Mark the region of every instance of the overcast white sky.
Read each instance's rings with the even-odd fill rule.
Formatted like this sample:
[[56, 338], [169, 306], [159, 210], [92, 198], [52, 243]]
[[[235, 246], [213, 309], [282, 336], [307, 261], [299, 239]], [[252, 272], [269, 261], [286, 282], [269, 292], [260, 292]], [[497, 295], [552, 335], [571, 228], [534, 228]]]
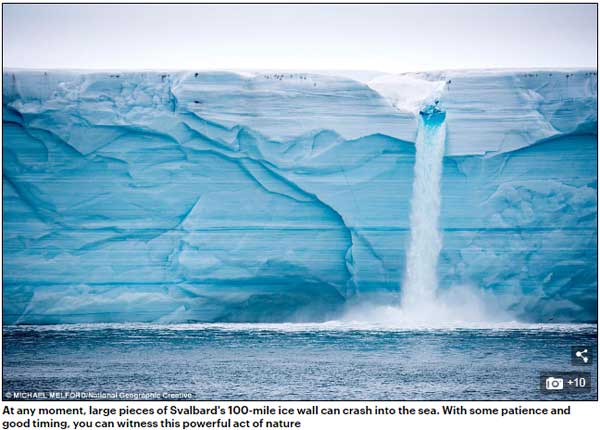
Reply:
[[102, 69], [342, 69], [375, 70], [393, 72], [444, 69], [536, 67], [596, 67], [597, 45], [597, 5], [545, 5], [3, 5], [3, 29], [4, 67]]

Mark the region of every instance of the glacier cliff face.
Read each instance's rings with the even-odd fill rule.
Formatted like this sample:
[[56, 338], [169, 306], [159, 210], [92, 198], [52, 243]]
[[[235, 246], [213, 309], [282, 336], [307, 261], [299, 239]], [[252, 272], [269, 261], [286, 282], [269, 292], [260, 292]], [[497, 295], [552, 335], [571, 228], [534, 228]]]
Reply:
[[450, 72], [384, 77], [367, 84], [340, 77], [303, 73], [88, 73], [5, 71], [3, 87], [3, 177], [4, 229], [3, 302], [5, 323], [148, 321], [255, 321], [322, 320], [335, 316], [346, 302], [371, 292], [399, 290], [405, 269], [418, 120], [404, 100], [414, 100], [414, 81], [445, 88], [440, 95], [446, 111], [446, 146], [441, 183], [441, 227], [443, 240], [438, 269], [439, 288], [467, 285], [491, 291], [520, 318], [535, 321], [596, 321], [597, 72]]

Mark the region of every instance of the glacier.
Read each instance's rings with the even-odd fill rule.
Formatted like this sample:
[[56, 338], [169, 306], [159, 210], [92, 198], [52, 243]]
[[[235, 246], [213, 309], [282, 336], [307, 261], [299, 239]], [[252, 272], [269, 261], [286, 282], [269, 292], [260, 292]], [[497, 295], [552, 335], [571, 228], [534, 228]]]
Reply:
[[405, 282], [420, 106], [439, 99], [445, 111], [445, 152], [441, 162], [439, 222], [441, 237], [436, 279], [440, 292], [474, 288], [487, 294], [521, 320], [536, 322], [597, 322], [597, 70], [539, 70], [449, 71], [372, 76], [362, 81], [337, 73], [279, 72], [95, 72], [3, 70], [3, 321], [6, 325], [105, 322], [243, 322], [320, 321], [338, 317], [346, 305], [377, 294], [401, 291]]

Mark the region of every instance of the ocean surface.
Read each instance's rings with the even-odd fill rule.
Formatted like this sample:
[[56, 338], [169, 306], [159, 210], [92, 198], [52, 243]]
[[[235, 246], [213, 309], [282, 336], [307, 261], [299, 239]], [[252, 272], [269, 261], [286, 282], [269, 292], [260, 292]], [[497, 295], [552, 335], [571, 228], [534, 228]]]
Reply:
[[[39, 393], [32, 398], [48, 398], [49, 393], [82, 393], [86, 396], [102, 395], [108, 398], [115, 393], [125, 393], [150, 399], [158, 393], [166, 393], [174, 398], [252, 400], [283, 399], [298, 400], [423, 400], [470, 399], [474, 400], [597, 399], [597, 366], [572, 366], [571, 346], [591, 345], [595, 361], [597, 354], [597, 325], [529, 325], [519, 324], [464, 328], [405, 328], [333, 322], [318, 324], [87, 324], [44, 326], [3, 326], [3, 395], [6, 400], [27, 393]], [[588, 371], [592, 373], [592, 390], [588, 393], [542, 393], [540, 389], [540, 371]]]

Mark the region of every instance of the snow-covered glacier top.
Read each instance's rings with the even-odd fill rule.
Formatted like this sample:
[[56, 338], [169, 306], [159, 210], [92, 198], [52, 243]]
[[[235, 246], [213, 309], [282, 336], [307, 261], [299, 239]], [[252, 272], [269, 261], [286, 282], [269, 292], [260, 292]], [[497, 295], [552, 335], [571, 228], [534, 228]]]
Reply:
[[504, 152], [527, 146], [540, 140], [574, 132], [595, 130], [597, 121], [597, 72], [593, 70], [495, 70], [480, 70], [428, 72], [378, 76], [368, 81], [368, 85], [390, 101], [392, 105], [402, 111], [414, 112], [435, 99], [441, 99], [447, 112], [447, 123], [449, 131], [446, 155], [459, 155]]
[[595, 127], [597, 120], [597, 74], [595, 70], [559, 71], [486, 71], [452, 71], [402, 74], [342, 73], [361, 80], [337, 76], [332, 72], [325, 74], [294, 72], [127, 72], [97, 73], [14, 71], [4, 71], [3, 93], [8, 105], [23, 113], [55, 112], [76, 101], [82, 120], [105, 125], [144, 124], [150, 127], [170, 112], [185, 112], [228, 127], [246, 126], [273, 140], [286, 140], [320, 130], [332, 130], [347, 140], [374, 134], [382, 134], [407, 141], [416, 141], [416, 114], [422, 105], [434, 99], [440, 99], [447, 112], [447, 155], [474, 154], [505, 152], [530, 145], [541, 140]]

